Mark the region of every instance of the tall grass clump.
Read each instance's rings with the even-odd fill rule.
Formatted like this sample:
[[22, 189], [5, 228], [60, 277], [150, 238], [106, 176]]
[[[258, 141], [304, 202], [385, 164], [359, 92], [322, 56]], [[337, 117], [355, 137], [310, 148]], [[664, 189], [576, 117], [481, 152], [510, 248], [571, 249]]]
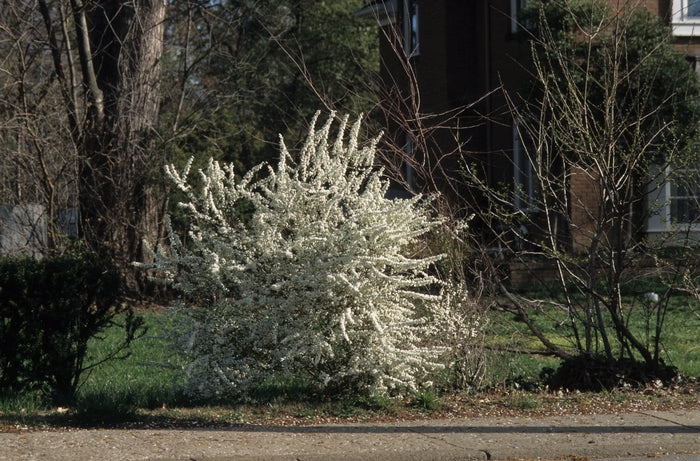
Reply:
[[247, 397], [259, 384], [290, 375], [304, 380], [313, 392], [336, 395], [345, 393], [378, 394], [416, 390], [430, 381], [432, 372], [444, 365], [440, 358], [447, 348], [438, 339], [445, 324], [452, 329], [464, 319], [454, 315], [442, 295], [443, 284], [432, 269], [442, 255], [420, 255], [421, 239], [441, 222], [431, 216], [426, 198], [386, 199], [389, 182], [375, 166], [376, 138], [361, 147], [359, 142], [360, 120], [348, 127], [348, 116], [341, 120], [334, 139], [331, 135], [333, 116], [319, 129], [314, 118], [307, 139], [297, 156], [291, 154], [282, 140], [276, 168], [262, 164], [238, 179], [231, 166], [210, 161], [195, 182], [189, 178], [191, 162], [180, 172], [170, 165], [166, 172], [186, 199], [179, 204], [188, 228], [183, 232], [169, 231], [170, 247], [157, 249], [152, 270], [160, 274], [181, 294], [178, 325], [171, 330], [170, 339], [187, 356], [188, 392], [206, 398]]

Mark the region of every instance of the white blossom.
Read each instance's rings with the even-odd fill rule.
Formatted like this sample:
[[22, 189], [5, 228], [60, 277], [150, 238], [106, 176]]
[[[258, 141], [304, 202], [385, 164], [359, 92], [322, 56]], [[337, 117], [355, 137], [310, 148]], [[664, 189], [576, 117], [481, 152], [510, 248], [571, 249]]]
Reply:
[[[167, 280], [181, 292], [186, 305], [178, 310], [182, 320], [171, 336], [189, 358], [190, 391], [205, 396], [241, 395], [266, 378], [284, 373], [303, 374], [318, 388], [348, 386], [362, 392], [383, 392], [418, 388], [438, 366], [443, 347], [426, 347], [426, 339], [450, 317], [439, 289], [443, 284], [428, 270], [442, 256], [408, 257], [412, 244], [440, 222], [429, 215], [424, 198], [386, 199], [389, 182], [375, 166], [376, 138], [364, 145], [359, 142], [360, 118], [348, 129], [348, 116], [341, 119], [335, 139], [330, 139], [334, 113], [326, 121], [319, 129], [314, 118], [306, 141], [298, 155], [292, 155], [281, 140], [279, 161], [275, 168], [261, 164], [238, 180], [231, 166], [212, 161], [201, 171], [198, 190], [188, 181], [192, 160], [179, 172], [171, 165], [165, 171], [187, 200], [180, 207], [187, 217], [189, 238], [186, 243], [169, 226], [170, 252], [156, 250], [154, 268], [167, 275]], [[243, 203], [251, 213], [241, 213]]]

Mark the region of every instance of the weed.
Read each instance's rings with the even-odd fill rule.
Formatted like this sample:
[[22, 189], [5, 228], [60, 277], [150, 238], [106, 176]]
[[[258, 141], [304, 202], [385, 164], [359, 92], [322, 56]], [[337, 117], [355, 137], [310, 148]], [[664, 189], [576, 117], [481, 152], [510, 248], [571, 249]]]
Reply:
[[536, 409], [542, 407], [543, 403], [536, 395], [528, 393], [517, 393], [512, 396], [510, 403], [512, 407], [522, 410], [529, 410]]
[[411, 399], [411, 405], [419, 410], [428, 412], [440, 410], [442, 408], [443, 404], [439, 396], [433, 391], [429, 390], [425, 390], [416, 393]]

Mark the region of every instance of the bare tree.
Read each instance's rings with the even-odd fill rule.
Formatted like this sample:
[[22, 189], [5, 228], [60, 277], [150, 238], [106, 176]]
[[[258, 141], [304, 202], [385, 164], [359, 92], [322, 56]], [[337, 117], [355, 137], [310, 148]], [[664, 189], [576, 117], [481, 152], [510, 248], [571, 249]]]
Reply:
[[[503, 246], [511, 251], [510, 269], [525, 271], [540, 267], [539, 281], [533, 271], [528, 275], [541, 286], [553, 288], [549, 303], [561, 311], [560, 323], [568, 326], [570, 346], [555, 342], [542, 331], [537, 315], [544, 302], [515, 294], [502, 277], [497, 277], [507, 308], [515, 311], [553, 354], [570, 360], [566, 378], [585, 386], [607, 385], [616, 380], [613, 370], [641, 360], [642, 367], [627, 378], [643, 380], [646, 375], [666, 377], [673, 371], [666, 367], [660, 355], [661, 336], [668, 300], [680, 281], [684, 260], [664, 259], [659, 243], [645, 234], [646, 223], [656, 212], [652, 198], [691, 157], [698, 121], [696, 102], [699, 93], [696, 75], [669, 43], [669, 31], [645, 9], [629, 5], [614, 12], [603, 3], [594, 2], [578, 8], [566, 2], [534, 2], [529, 22], [537, 25], [530, 36], [533, 52], [533, 78], [538, 98], [508, 99], [520, 133], [520, 145], [525, 161], [512, 165], [516, 178], [525, 178], [506, 190], [498, 190], [472, 173], [471, 179], [494, 201], [497, 221], [517, 231], [501, 235]], [[662, 277], [664, 290], [660, 295], [637, 293], [636, 300], [627, 298], [626, 287], [638, 277], [652, 273]], [[631, 317], [642, 314], [651, 316], [650, 335], [641, 335], [628, 327]], [[631, 309], [634, 302], [646, 309]]]
[[[49, 221], [54, 222], [62, 210], [71, 206], [80, 209], [81, 234], [88, 246], [105, 258], [111, 259], [127, 273], [128, 263], [141, 259], [141, 237], [153, 230], [158, 218], [149, 183], [150, 170], [155, 153], [151, 132], [158, 118], [160, 72], [166, 5], [165, 0], [82, 0], [38, 1], [7, 0], [3, 1], [0, 43], [7, 59], [3, 61], [3, 86], [9, 90], [2, 104], [4, 136], [12, 140], [9, 147], [14, 150], [4, 168], [8, 171], [13, 169], [14, 201], [35, 201], [48, 204]], [[31, 198], [19, 190], [28, 186], [35, 189]], [[59, 248], [56, 233], [52, 231], [51, 247]]]
[[90, 245], [100, 253], [115, 260], [119, 266], [126, 267], [131, 261], [142, 260], [141, 243], [144, 236], [156, 227], [158, 219], [156, 205], [148, 184], [150, 162], [154, 153], [149, 140], [158, 115], [159, 101], [160, 60], [163, 48], [163, 25], [166, 5], [164, 0], [141, 0], [133, 2], [113, 0], [105, 0], [84, 4], [79, 0], [72, 0], [73, 17], [86, 107], [84, 123], [76, 128], [78, 135], [76, 143], [81, 153], [80, 187], [79, 192], [84, 236]]
[[43, 251], [55, 249], [59, 246], [61, 227], [52, 224], [69, 219], [66, 211], [75, 206], [77, 201], [77, 151], [71, 135], [75, 122], [70, 118], [72, 113], [63, 110], [63, 97], [60, 85], [52, 71], [53, 65], [40, 15], [34, 3], [5, 0], [0, 9], [0, 53], [3, 57], [0, 67], [0, 148], [0, 202], [9, 205], [40, 205], [46, 215], [41, 221], [47, 225], [48, 239], [42, 240]]

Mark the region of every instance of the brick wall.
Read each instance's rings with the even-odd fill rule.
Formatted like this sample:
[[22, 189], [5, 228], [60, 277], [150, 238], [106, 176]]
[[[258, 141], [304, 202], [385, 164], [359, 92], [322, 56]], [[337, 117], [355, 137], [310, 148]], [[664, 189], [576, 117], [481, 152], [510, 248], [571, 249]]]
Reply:
[[570, 214], [573, 249], [576, 252], [584, 251], [590, 245], [592, 236], [595, 234], [600, 215], [601, 197], [601, 192], [596, 180], [595, 173], [586, 171], [579, 167], [573, 167], [569, 173], [570, 187]]

